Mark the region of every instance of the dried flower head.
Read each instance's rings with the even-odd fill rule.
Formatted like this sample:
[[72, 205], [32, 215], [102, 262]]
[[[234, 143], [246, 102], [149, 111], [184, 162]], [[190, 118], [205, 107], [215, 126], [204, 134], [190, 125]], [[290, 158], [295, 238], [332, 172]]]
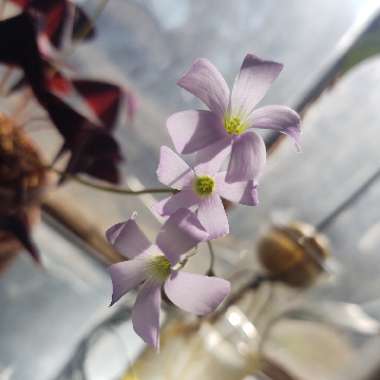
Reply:
[[16, 126], [12, 120], [3, 114], [0, 114], [0, 213], [8, 212], [12, 212], [20, 208], [32, 205], [39, 202], [44, 189], [46, 185], [46, 170], [38, 150], [22, 129]]

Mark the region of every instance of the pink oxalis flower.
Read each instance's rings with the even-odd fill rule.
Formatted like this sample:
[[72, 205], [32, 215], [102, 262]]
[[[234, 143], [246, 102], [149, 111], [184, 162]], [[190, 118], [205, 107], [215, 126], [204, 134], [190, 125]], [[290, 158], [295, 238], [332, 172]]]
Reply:
[[230, 291], [230, 285], [228, 281], [220, 278], [179, 271], [178, 264], [181, 256], [200, 242], [208, 239], [208, 233], [203, 229], [194, 213], [188, 210], [181, 209], [170, 217], [162, 227], [153, 245], [135, 223], [135, 213], [128, 221], [114, 225], [106, 233], [108, 240], [121, 253], [130, 260], [111, 265], [109, 269], [113, 285], [113, 292], [111, 305], [118, 301], [122, 296], [132, 289], [141, 285], [132, 313], [132, 321], [135, 332], [148, 344], [158, 348], [159, 344], [159, 319], [162, 288], [173, 303], [184, 310], [199, 315], [204, 315], [214, 310], [224, 299]]
[[202, 225], [210, 235], [209, 238], [214, 239], [229, 233], [229, 226], [227, 216], [222, 202], [222, 198], [238, 203], [252, 206], [257, 205], [258, 201], [257, 192], [257, 187], [254, 180], [230, 183], [226, 181], [226, 171], [220, 169], [221, 161], [224, 157], [223, 152], [219, 154], [215, 154], [213, 159], [205, 162], [202, 151], [196, 156], [194, 168], [190, 167], [186, 162], [168, 147], [162, 146], [160, 152], [160, 159], [157, 171], [157, 175], [160, 182], [179, 191], [179, 192], [159, 202], [155, 205], [155, 210], [161, 215], [170, 215], [182, 208], [189, 208], [197, 212], [197, 216]]
[[167, 121], [167, 128], [177, 151], [184, 154], [193, 153], [202, 149], [212, 149], [213, 144], [219, 144], [220, 149], [228, 148], [230, 154], [226, 178], [227, 182], [243, 181], [258, 178], [266, 161], [266, 149], [263, 139], [256, 133], [255, 129], [270, 129], [286, 134], [292, 138], [298, 147], [300, 131], [300, 118], [298, 114], [288, 107], [276, 105], [262, 107], [255, 110], [255, 106], [260, 102], [273, 82], [284, 67], [279, 63], [263, 60], [249, 53], [244, 60], [231, 92], [228, 87], [226, 82], [216, 67], [206, 59], [197, 59], [192, 65], [188, 72], [178, 81], [178, 85], [190, 92], [204, 102], [210, 110], [188, 110], [173, 114]]

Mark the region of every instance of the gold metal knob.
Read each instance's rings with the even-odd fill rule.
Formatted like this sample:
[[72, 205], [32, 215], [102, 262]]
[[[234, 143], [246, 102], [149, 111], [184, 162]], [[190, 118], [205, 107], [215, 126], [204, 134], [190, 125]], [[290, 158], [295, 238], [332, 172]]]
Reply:
[[327, 239], [321, 234], [317, 232], [313, 226], [302, 222], [293, 222], [283, 226], [273, 226], [266, 235], [259, 240], [257, 247], [258, 256], [261, 263], [268, 273], [287, 285], [295, 287], [305, 287], [311, 285], [316, 279], [326, 268], [326, 258], [330, 256], [330, 249]]

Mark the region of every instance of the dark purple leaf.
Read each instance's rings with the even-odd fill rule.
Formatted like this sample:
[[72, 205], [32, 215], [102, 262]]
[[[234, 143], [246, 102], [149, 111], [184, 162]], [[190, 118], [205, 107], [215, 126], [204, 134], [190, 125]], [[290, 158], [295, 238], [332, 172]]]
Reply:
[[2, 42], [0, 45], [0, 62], [7, 64], [19, 66], [23, 69], [25, 75], [32, 87], [35, 93], [43, 93], [45, 84], [43, 70], [43, 65], [41, 57], [39, 53], [36, 41], [36, 31], [31, 17], [26, 12], [19, 15], [0, 22], [0, 37]]
[[76, 80], [72, 80], [72, 84], [85, 100], [101, 121], [104, 126], [108, 129], [112, 129], [115, 125], [122, 98], [122, 91], [120, 87], [110, 83], [101, 81], [93, 80], [78, 79]]
[[67, 151], [71, 152], [70, 159], [66, 169], [66, 173], [73, 174], [81, 172], [88, 174], [100, 179], [114, 183], [118, 183], [119, 179], [117, 166], [122, 159], [118, 143], [110, 133], [104, 128], [96, 125], [92, 123], [73, 109], [63, 101], [54, 95], [48, 94], [45, 100], [44, 105], [51, 119], [64, 139], [64, 143], [59, 155]]
[[28, 224], [26, 216], [23, 213], [17, 214], [4, 215], [0, 217], [0, 230], [4, 231], [13, 235], [24, 247], [30, 254], [35, 261], [39, 263], [39, 254], [37, 249], [34, 243], [31, 238]]
[[[60, 48], [64, 42], [64, 32], [67, 25], [73, 25], [72, 29], [71, 37], [73, 40], [82, 39], [89, 39], [95, 36], [95, 29], [93, 23], [82, 9], [69, 0], [11, 0], [15, 3], [35, 16], [37, 14], [41, 17], [36, 17], [36, 20], [41, 27], [40, 31], [46, 34], [54, 46]], [[83, 31], [87, 32], [84, 35]]]

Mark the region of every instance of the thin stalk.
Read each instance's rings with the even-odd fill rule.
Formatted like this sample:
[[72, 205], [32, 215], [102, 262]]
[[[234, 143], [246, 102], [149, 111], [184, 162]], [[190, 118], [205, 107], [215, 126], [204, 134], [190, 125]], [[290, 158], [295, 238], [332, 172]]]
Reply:
[[355, 191], [346, 199], [340, 204], [322, 220], [317, 224], [316, 228], [318, 231], [322, 231], [326, 229], [334, 220], [350, 206], [355, 202], [359, 200], [369, 189], [372, 185], [376, 183], [380, 178], [380, 167]]
[[173, 193], [177, 191], [170, 188], [154, 188], [139, 190], [135, 191], [128, 188], [124, 188], [116, 186], [99, 183], [92, 180], [86, 179], [77, 175], [69, 174], [55, 168], [49, 166], [47, 169], [52, 171], [60, 175], [65, 175], [70, 179], [76, 182], [96, 190], [104, 191], [118, 194], [131, 195], [155, 194], [162, 193]]
[[[4, 89], [5, 86], [11, 76], [12, 73], [14, 69], [13, 67], [7, 67], [5, 70], [3, 75], [0, 80], [0, 95], [4, 95], [5, 92]], [[1, 13], [1, 8], [0, 10], [0, 15]], [[1, 15], [0, 18], [1, 20]]]
[[207, 241], [208, 248], [210, 257], [209, 269], [208, 270], [206, 273], [207, 276], [214, 276], [215, 274], [214, 270], [215, 256], [215, 252], [212, 244], [211, 241]]

